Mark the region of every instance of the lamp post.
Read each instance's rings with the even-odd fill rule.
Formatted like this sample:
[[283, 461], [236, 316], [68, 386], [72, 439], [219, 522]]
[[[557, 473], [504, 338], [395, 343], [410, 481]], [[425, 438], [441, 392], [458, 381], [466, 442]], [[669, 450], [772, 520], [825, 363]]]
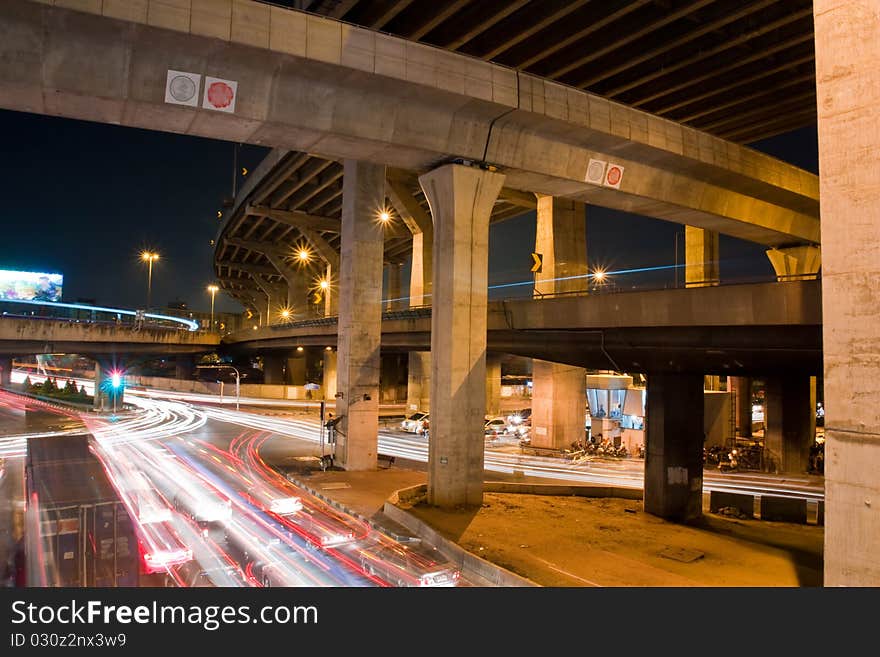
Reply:
[[229, 365], [199, 365], [196, 369], [219, 369], [228, 368], [234, 370], [236, 377], [236, 410], [240, 410], [240, 372], [236, 367]]
[[219, 288], [217, 285], [209, 285], [207, 288], [211, 295], [211, 313], [210, 330], [213, 331], [214, 329], [214, 309], [215, 295]]
[[159, 258], [159, 254], [154, 252], [145, 251], [141, 253], [141, 260], [148, 263], [148, 276], [147, 299], [146, 310], [149, 310], [151, 306], [151, 291], [152, 269], [153, 262], [157, 261]]

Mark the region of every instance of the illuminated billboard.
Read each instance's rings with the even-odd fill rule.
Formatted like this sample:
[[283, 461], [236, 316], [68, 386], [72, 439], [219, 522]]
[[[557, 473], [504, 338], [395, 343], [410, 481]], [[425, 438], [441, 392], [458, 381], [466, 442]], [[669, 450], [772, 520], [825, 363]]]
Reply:
[[5, 270], [0, 270], [0, 300], [8, 299], [15, 300], [61, 301], [63, 278], [62, 274]]

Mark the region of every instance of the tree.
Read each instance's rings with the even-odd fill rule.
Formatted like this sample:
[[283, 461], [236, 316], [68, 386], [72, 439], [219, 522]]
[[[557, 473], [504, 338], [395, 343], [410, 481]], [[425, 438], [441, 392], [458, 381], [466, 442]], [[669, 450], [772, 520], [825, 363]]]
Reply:
[[27, 392], [31, 392], [33, 388], [33, 384], [29, 376], [30, 375], [27, 375], [23, 383], [23, 390]]
[[68, 379], [65, 386], [64, 391], [63, 391], [65, 395], [75, 396], [77, 393], [77, 388], [75, 383], [72, 379]]

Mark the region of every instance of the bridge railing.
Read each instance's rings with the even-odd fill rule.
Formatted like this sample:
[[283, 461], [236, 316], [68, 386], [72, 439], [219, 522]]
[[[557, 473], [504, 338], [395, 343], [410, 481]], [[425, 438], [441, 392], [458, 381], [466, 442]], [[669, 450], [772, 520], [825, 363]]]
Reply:
[[0, 318], [19, 319], [38, 321], [60, 321], [98, 325], [125, 326], [129, 328], [194, 331], [200, 330], [198, 322], [186, 319], [152, 313], [139, 313], [139, 311], [73, 303], [49, 302], [50, 301], [0, 299]]

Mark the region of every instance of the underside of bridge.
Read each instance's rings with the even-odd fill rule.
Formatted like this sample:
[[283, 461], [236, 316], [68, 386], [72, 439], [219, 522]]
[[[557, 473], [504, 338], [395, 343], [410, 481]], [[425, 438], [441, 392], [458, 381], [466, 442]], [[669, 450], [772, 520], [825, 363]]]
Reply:
[[439, 0], [429, 3], [407, 0], [281, 0], [282, 4], [491, 61], [570, 85], [743, 144], [817, 123], [812, 4], [811, 0], [613, 0]]

